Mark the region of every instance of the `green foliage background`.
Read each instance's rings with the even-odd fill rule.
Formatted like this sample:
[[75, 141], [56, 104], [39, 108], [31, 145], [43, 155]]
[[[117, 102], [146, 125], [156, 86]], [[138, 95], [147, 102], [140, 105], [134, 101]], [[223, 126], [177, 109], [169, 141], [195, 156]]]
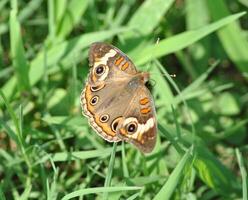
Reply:
[[[154, 0], [34, 0], [30, 1], [0, 0], [0, 7], [0, 199], [72, 199], [164, 199], [247, 199], [247, 173], [248, 139], [247, 135], [248, 107], [248, 17], [246, 13], [248, 6], [247, 0]], [[156, 149], [149, 155], [142, 154], [130, 144], [123, 143], [113, 144], [107, 143], [94, 133], [81, 113], [79, 98], [88, 70], [87, 56], [89, 45], [97, 40], [113, 44], [129, 55], [139, 69], [151, 72], [152, 90], [156, 105], [159, 131]], [[176, 78], [171, 78], [169, 74], [176, 74]]]

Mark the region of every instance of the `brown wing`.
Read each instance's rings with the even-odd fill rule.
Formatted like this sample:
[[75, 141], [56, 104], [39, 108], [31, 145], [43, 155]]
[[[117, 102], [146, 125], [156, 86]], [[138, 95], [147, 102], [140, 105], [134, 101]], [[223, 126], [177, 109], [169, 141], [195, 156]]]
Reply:
[[117, 48], [111, 45], [99, 42], [97, 42], [92, 44], [91, 44], [89, 52], [89, 65], [92, 66], [96, 63], [103, 58], [106, 58], [106, 56], [115, 54], [111, 54], [111, 50], [113, 53], [115, 50], [116, 54], [112, 57], [109, 57], [107, 62], [108, 66], [113, 67], [117, 67], [122, 73], [125, 77], [126, 72], [128, 74], [136, 74], [137, 72], [137, 70], [135, 66], [131, 60], [129, 59], [127, 55]]
[[[129, 97], [132, 93], [121, 94], [125, 85], [137, 72], [135, 67], [128, 57], [124, 54], [118, 49], [110, 45], [102, 43], [93, 43], [90, 48], [89, 55], [89, 62], [91, 69], [86, 85], [81, 95], [81, 105], [83, 110], [83, 114], [89, 118], [89, 123], [99, 135], [108, 141], [112, 142], [121, 140], [116, 136], [116, 127], [114, 122], [118, 121], [124, 112], [125, 107], [120, 107], [120, 105], [127, 101], [124, 99]], [[100, 75], [97, 74], [96, 71], [99, 66], [104, 67], [104, 72]], [[107, 115], [108, 121], [104, 122], [100, 118]], [[115, 109], [118, 108], [118, 111]], [[93, 101], [97, 101], [96, 103]]]
[[[84, 113], [88, 118], [89, 116], [89, 121], [91, 125], [101, 137], [110, 142], [118, 141], [122, 140], [116, 135], [116, 125], [115, 125], [118, 120], [122, 119], [124, 113], [127, 108], [128, 101], [131, 97], [132, 93], [123, 92], [124, 86], [126, 83], [126, 81], [113, 81], [104, 83], [104, 87], [96, 91], [92, 91], [92, 86], [89, 84], [86, 85], [85, 89], [82, 93], [81, 97], [82, 106]], [[92, 104], [92, 100], [97, 96], [97, 102]], [[106, 121], [102, 120], [105, 116], [107, 117]]]
[[144, 86], [140, 86], [135, 93], [126, 111], [123, 116], [123, 119], [119, 123], [117, 130], [117, 136], [121, 138], [126, 141], [133, 143], [137, 147], [144, 153], [148, 153], [152, 151], [156, 143], [157, 125], [155, 108], [153, 100], [149, 90]]

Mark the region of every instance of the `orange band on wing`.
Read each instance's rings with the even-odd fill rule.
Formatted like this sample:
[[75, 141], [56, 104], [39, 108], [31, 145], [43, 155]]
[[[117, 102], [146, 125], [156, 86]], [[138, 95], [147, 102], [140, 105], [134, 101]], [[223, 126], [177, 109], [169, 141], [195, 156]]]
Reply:
[[149, 101], [150, 100], [146, 97], [140, 100], [140, 104], [143, 105], [147, 104]]
[[126, 135], [127, 134], [124, 128], [122, 128], [119, 130], [122, 135]]
[[102, 129], [104, 133], [113, 137], [117, 136], [116, 135], [116, 133], [112, 131], [111, 126], [110, 128], [109, 123], [104, 123], [100, 122], [99, 117], [98, 115], [95, 115], [94, 118], [97, 125], [102, 128]]
[[115, 62], [115, 66], [116, 64], [117, 66], [121, 64], [120, 63], [124, 60], [124, 57], [122, 57], [118, 58]]
[[104, 123], [100, 122], [99, 116], [95, 114], [94, 115], [95, 108], [90, 103], [90, 101], [92, 97], [92, 93], [90, 85], [88, 85], [87, 84], [85, 93], [85, 97], [87, 104], [87, 111], [90, 112], [90, 113], [94, 119], [94, 121], [97, 125], [98, 126], [100, 127], [105, 134], [110, 136], [115, 137], [116, 135], [116, 133], [112, 131], [111, 127], [107, 124], [109, 123]]
[[86, 88], [85, 93], [85, 97], [87, 104], [87, 111], [91, 113], [91, 115], [92, 115], [94, 108], [90, 103], [90, 101], [92, 97], [92, 92], [90, 88], [90, 85], [87, 85]]
[[139, 111], [143, 114], [146, 114], [150, 112], [151, 110], [149, 107], [148, 108], [144, 108]]
[[138, 135], [137, 140], [140, 142], [142, 139], [142, 135], [143, 137], [142, 133], [139, 132]]
[[121, 69], [122, 71], [126, 70], [129, 66], [129, 63], [127, 62], [123, 65], [122, 65]]

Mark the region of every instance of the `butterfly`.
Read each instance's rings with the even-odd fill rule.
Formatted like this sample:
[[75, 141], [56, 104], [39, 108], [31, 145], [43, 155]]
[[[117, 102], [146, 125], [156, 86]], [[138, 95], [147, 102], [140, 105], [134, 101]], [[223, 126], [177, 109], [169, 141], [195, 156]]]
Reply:
[[145, 83], [149, 80], [149, 72], [139, 72], [131, 60], [119, 49], [111, 45], [100, 42], [92, 43], [89, 50], [89, 61], [90, 71], [83, 90], [80, 97], [83, 114], [87, 117], [90, 125], [101, 137], [109, 142], [114, 142], [125, 141], [131, 143], [144, 153], [148, 153], [153, 150], [156, 142], [157, 124], [155, 107], [152, 95], [151, 94]]

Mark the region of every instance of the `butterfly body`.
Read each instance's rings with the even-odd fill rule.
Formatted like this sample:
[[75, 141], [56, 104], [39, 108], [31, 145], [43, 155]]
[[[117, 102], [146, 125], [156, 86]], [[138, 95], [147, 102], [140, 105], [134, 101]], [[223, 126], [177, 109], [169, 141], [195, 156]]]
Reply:
[[157, 125], [153, 100], [149, 90], [146, 88], [145, 84], [149, 78], [149, 73], [145, 72], [138, 72], [131, 60], [117, 48], [107, 44], [101, 43], [93, 43], [90, 48], [89, 55], [90, 72], [83, 91], [81, 95], [81, 104], [84, 115], [89, 119], [89, 123], [93, 128], [101, 137], [110, 142], [126, 141], [132, 143], [142, 151], [146, 153], [152, 151], [155, 145], [156, 139]]

